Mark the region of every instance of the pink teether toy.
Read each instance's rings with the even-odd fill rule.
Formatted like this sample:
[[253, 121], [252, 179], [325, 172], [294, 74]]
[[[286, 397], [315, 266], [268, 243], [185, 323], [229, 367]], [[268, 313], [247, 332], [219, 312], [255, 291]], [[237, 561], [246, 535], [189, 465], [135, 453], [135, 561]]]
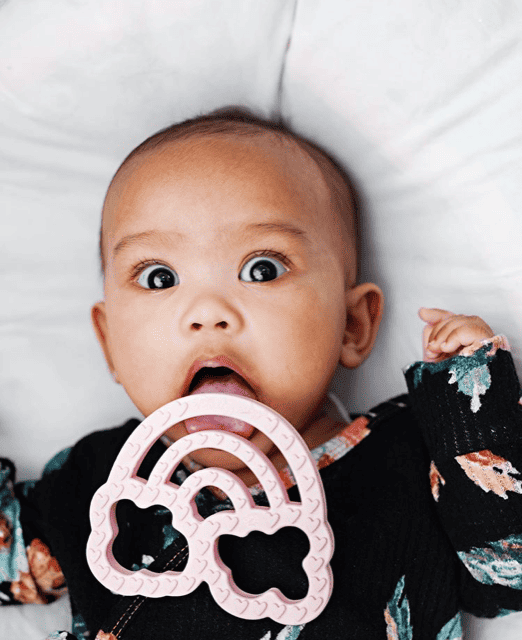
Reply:
[[[316, 618], [326, 606], [333, 588], [332, 572], [329, 564], [334, 548], [333, 534], [326, 518], [326, 508], [322, 483], [314, 461], [302, 437], [288, 421], [272, 409], [252, 399], [230, 394], [203, 393], [181, 398], [165, 405], [146, 418], [133, 432], [120, 451], [106, 483], [99, 488], [92, 499], [90, 510], [91, 532], [87, 546], [87, 560], [93, 575], [107, 588], [122, 595], [142, 595], [151, 597], [182, 596], [194, 591], [202, 581], [206, 581], [215, 600], [226, 612], [245, 619], [260, 619], [266, 617], [285, 625], [303, 624]], [[229, 570], [220, 559], [217, 547], [218, 536], [226, 534], [245, 536], [255, 530], [271, 535], [286, 526], [298, 527], [307, 535], [311, 549], [302, 563], [310, 585], [306, 597], [300, 600], [289, 600], [275, 587], [257, 596], [247, 593], [237, 587]], [[131, 571], [121, 566], [113, 556], [112, 545], [118, 533], [115, 512], [117, 502], [123, 499], [132, 500], [140, 509], [161, 504], [173, 513], [173, 526], [186, 537], [189, 548], [188, 563], [182, 572], [170, 571], [156, 573], [146, 569]], [[285, 457], [294, 475], [302, 502], [291, 502], [282, 481], [270, 460], [255, 446], [243, 437], [221, 430], [205, 430], [186, 435], [171, 445], [159, 459], [147, 481], [135, 475], [150, 448], [170, 427], [185, 419], [203, 415], [220, 415], [244, 420], [269, 437]], [[241, 459], [254, 473], [262, 485], [270, 507], [256, 506], [245, 484], [232, 472], [218, 468], [207, 468], [194, 472], [179, 487], [168, 481], [184, 456], [202, 448], [222, 449]], [[216, 513], [204, 519], [199, 514], [193, 498], [204, 486], [216, 486], [228, 495], [235, 509]]]

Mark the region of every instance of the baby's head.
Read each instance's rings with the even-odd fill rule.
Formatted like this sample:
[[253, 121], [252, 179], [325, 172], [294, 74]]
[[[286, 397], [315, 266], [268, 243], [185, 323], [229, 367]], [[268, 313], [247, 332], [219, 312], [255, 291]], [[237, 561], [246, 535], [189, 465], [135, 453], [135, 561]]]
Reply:
[[[176, 125], [149, 138], [128, 156], [112, 180], [105, 200], [100, 243], [104, 281], [104, 300], [92, 307], [93, 324], [111, 371], [145, 417], [166, 403], [201, 389], [200, 376], [193, 377], [198, 362], [229, 367], [236, 372], [214, 384], [214, 390], [249, 396], [273, 408], [298, 429], [310, 446], [326, 439], [329, 428], [325, 419], [317, 420], [338, 362], [348, 368], [357, 368], [372, 350], [381, 315], [383, 294], [374, 283], [356, 284], [357, 260], [357, 230], [353, 193], [342, 170], [323, 152], [278, 124], [269, 123], [243, 110], [228, 109]], [[239, 461], [229, 454], [208, 450], [192, 455], [196, 462], [236, 469]], [[262, 433], [237, 429], [268, 454], [273, 446]], [[175, 439], [187, 433], [187, 424], [173, 426], [168, 434]]]

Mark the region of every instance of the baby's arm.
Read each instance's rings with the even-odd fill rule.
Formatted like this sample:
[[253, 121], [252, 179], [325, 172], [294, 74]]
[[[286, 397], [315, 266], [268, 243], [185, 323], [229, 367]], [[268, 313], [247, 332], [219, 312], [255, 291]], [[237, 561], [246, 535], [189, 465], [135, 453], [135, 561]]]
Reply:
[[490, 326], [476, 316], [455, 315], [447, 311], [422, 308], [418, 314], [427, 324], [423, 333], [424, 360], [409, 367], [405, 372], [412, 405], [429, 450], [431, 460], [430, 475], [431, 492], [442, 524], [451, 540], [461, 562], [462, 607], [476, 614], [490, 617], [514, 610], [522, 610], [522, 408], [520, 402], [520, 386], [506, 338], [495, 335]]
[[0, 457], [0, 604], [48, 603], [65, 593], [64, 577], [56, 560], [38, 530], [36, 523], [31, 515], [37, 513], [34, 505], [30, 505], [27, 499], [27, 489], [33, 486], [33, 482], [14, 484], [14, 465], [8, 460]]

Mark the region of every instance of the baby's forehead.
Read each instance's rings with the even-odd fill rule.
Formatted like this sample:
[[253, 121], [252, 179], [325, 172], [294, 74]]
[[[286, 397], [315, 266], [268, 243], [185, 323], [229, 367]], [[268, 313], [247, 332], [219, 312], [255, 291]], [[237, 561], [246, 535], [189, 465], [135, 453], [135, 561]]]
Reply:
[[[156, 165], [182, 169], [186, 163], [195, 162], [206, 165], [210, 170], [214, 166], [222, 171], [235, 172], [238, 164], [248, 163], [249, 169], [253, 171], [266, 170], [267, 166], [272, 165], [273, 170], [282, 174], [294, 174], [295, 179], [317, 189], [324, 183], [324, 176], [320, 165], [304, 146], [289, 135], [283, 135], [261, 129], [250, 133], [225, 132], [221, 133], [198, 133], [189, 137], [165, 141], [149, 149], [145, 149], [125, 162], [117, 172], [130, 179], [136, 168], [145, 167], [152, 162]], [[310, 179], [315, 179], [316, 184], [311, 183]]]
[[[199, 188], [200, 183], [190, 177], [196, 172], [198, 176], [215, 174], [219, 180], [239, 171], [248, 176], [244, 188], [248, 194], [248, 182], [258, 174], [269, 199], [272, 188], [283, 180], [303, 203], [303, 209], [315, 211], [308, 223], [318, 228], [321, 236], [325, 229], [319, 229], [325, 225], [344, 240], [345, 245], [353, 246], [354, 232], [352, 224], [353, 210], [349, 188], [333, 163], [317, 149], [287, 134], [264, 130], [255, 131], [251, 129], [242, 133], [197, 134], [172, 140], [167, 140], [132, 155], [123, 163], [112, 182], [105, 202], [103, 227], [107, 230], [107, 222], [112, 228], [114, 221], [114, 206], [118, 210], [118, 193], [138, 190], [141, 197], [145, 191], [153, 196], [155, 185], [162, 181], [163, 171], [178, 182], [187, 179], [187, 188]], [[121, 221], [121, 210], [115, 216]]]
[[257, 183], [265, 194], [267, 203], [285, 193], [294, 200], [301, 200], [303, 210], [317, 211], [323, 220], [330, 207], [331, 195], [330, 188], [318, 162], [291, 138], [275, 135], [271, 132], [253, 135], [227, 134], [196, 135], [186, 139], [168, 141], [135, 155], [120, 168], [109, 188], [104, 209], [119, 210], [120, 195], [136, 192], [140, 199], [149, 198], [153, 201], [157, 190], [165, 196], [164, 184], [170, 181], [173, 186], [174, 197], [179, 196], [179, 185], [187, 192], [194, 191], [201, 194], [230, 182], [233, 186], [231, 193], [242, 191], [247, 199], [252, 185]]

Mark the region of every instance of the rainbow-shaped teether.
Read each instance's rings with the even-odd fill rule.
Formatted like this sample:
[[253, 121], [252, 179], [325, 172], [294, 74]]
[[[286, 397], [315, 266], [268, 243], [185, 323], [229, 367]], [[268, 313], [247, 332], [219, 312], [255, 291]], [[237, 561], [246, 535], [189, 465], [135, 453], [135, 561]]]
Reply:
[[[302, 437], [288, 421], [272, 409], [252, 399], [230, 394], [203, 393], [181, 398], [158, 409], [137, 427], [123, 446], [104, 485], [97, 490], [91, 502], [90, 515], [92, 529], [87, 546], [87, 560], [93, 575], [107, 588], [122, 595], [141, 595], [151, 597], [182, 596], [194, 591], [203, 580], [207, 583], [213, 597], [220, 607], [231, 614], [244, 619], [270, 618], [284, 625], [303, 624], [316, 618], [324, 609], [332, 593], [333, 579], [330, 564], [334, 546], [333, 534], [326, 518], [326, 507], [322, 483], [314, 461]], [[218, 555], [217, 540], [221, 534], [244, 536], [255, 530], [271, 535], [285, 526], [297, 527], [307, 535], [311, 549], [302, 563], [309, 582], [308, 594], [302, 600], [289, 600], [275, 587], [257, 596], [237, 588], [228, 569]], [[131, 571], [121, 566], [114, 557], [111, 547], [118, 533], [115, 512], [117, 501], [128, 499], [141, 508], [162, 504], [173, 513], [173, 526], [186, 537], [189, 548], [187, 565], [182, 572], [170, 571], [156, 573], [146, 569]], [[171, 445], [159, 459], [147, 481], [135, 475], [151, 446], [171, 427], [184, 419], [203, 415], [221, 415], [244, 420], [269, 437], [285, 457], [295, 477], [302, 502], [291, 502], [282, 481], [270, 460], [251, 442], [237, 435], [219, 430], [206, 430], [184, 436]], [[241, 459], [253, 472], [263, 485], [270, 507], [256, 506], [245, 484], [230, 471], [218, 468], [207, 468], [194, 472], [178, 487], [169, 480], [184, 456], [200, 448], [222, 449]], [[194, 498], [204, 486], [216, 486], [229, 496], [234, 508], [216, 513], [204, 519], [198, 513]]]

